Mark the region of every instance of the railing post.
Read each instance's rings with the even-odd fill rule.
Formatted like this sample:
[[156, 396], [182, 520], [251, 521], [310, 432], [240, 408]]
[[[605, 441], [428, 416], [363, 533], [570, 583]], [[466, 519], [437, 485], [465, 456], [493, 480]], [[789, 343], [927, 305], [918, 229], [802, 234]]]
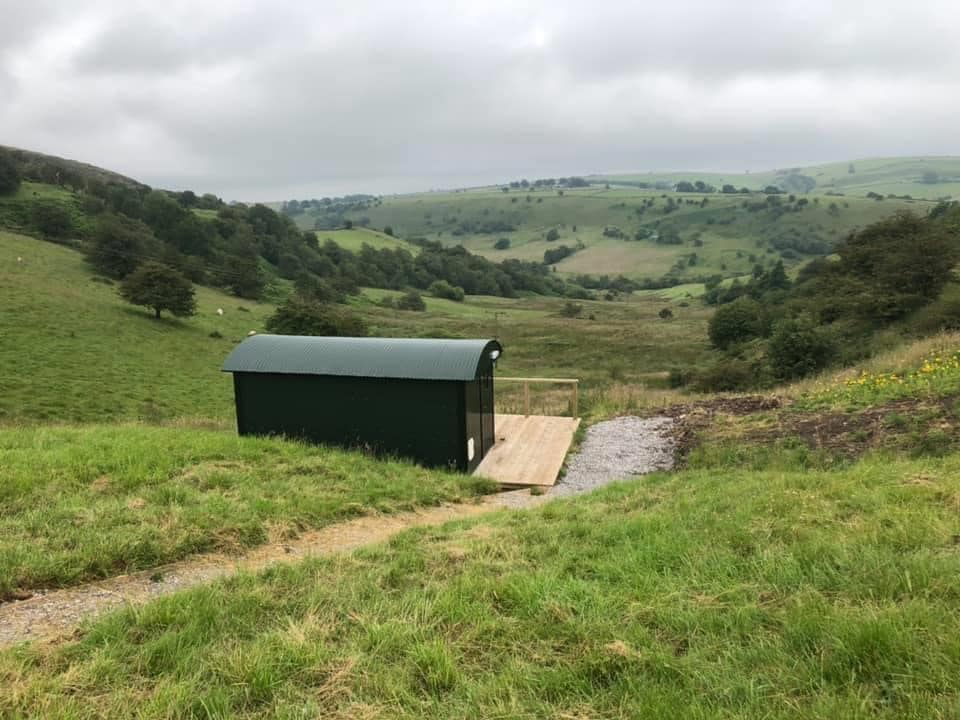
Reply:
[[572, 418], [578, 418], [578, 381], [574, 381], [572, 384]]
[[524, 412], [525, 416], [530, 416], [530, 393], [529, 382], [524, 381], [523, 385], [524, 393]]

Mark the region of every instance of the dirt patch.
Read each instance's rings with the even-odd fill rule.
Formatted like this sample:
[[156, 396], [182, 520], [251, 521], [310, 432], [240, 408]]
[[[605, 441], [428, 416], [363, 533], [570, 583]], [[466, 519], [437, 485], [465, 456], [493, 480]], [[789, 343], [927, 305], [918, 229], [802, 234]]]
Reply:
[[925, 400], [912, 398], [887, 403], [855, 412], [810, 412], [790, 411], [778, 414], [776, 427], [751, 431], [745, 437], [748, 441], [764, 443], [790, 437], [799, 439], [812, 449], [826, 451], [833, 455], [847, 459], [854, 459], [873, 449], [888, 448], [929, 455], [945, 451], [960, 441], [960, 423], [955, 412], [956, 398]]
[[776, 410], [785, 406], [785, 400], [775, 396], [745, 396], [741, 397], [718, 398], [681, 405], [677, 405], [658, 410], [656, 414], [674, 419], [671, 435], [675, 446], [675, 461], [678, 466], [682, 466], [690, 451], [698, 444], [701, 433], [708, 428], [714, 426], [721, 417], [738, 417]]

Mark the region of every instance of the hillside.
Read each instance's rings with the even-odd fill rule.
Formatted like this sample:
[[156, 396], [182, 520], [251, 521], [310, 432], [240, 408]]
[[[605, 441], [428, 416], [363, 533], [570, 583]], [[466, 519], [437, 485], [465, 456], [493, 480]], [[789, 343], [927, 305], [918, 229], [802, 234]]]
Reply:
[[[496, 261], [512, 258], [542, 263], [545, 253], [564, 245], [575, 252], [552, 264], [560, 274], [623, 274], [635, 279], [671, 276], [681, 282], [715, 274], [731, 277], [749, 273], [758, 262], [769, 266], [781, 259], [791, 268], [825, 253], [848, 233], [905, 208], [924, 214], [934, 203], [922, 201], [810, 195], [777, 197], [772, 205], [764, 195], [690, 194], [597, 186], [581, 189], [502, 192], [498, 190], [424, 194], [382, 198], [366, 207], [346, 213], [346, 218], [378, 228], [390, 227], [401, 237], [424, 237], [451, 246], [461, 245], [474, 253]], [[309, 213], [295, 216], [300, 227], [310, 227], [315, 216]], [[506, 250], [494, 247], [500, 240], [510, 241]], [[556, 238], [547, 240], [549, 231], [556, 230]]]
[[890, 194], [932, 200], [960, 198], [960, 156], [938, 157], [899, 157], [862, 159], [819, 165], [778, 169], [765, 172], [741, 173], [679, 172], [598, 175], [589, 177], [591, 181], [635, 186], [641, 184], [674, 186], [677, 182], [702, 180], [719, 188], [726, 184], [758, 190], [768, 185], [783, 185], [787, 190], [802, 191], [802, 184], [798, 184], [796, 176], [802, 176], [814, 182], [809, 192], [820, 193], [842, 193], [846, 195], [863, 197], [872, 192], [885, 196]]
[[[674, 409], [683, 435], [693, 441], [686, 470], [618, 483], [588, 496], [412, 531], [352, 554], [277, 566], [257, 574], [247, 573], [117, 612], [86, 626], [71, 640], [0, 651], [0, 714], [75, 718], [94, 709], [99, 717], [126, 717], [135, 701], [143, 718], [180, 716], [483, 717], [608, 717], [855, 718], [950, 717], [960, 700], [960, 621], [955, 611], [960, 575], [956, 517], [960, 494], [960, 460], [955, 408], [960, 364], [944, 351], [956, 347], [957, 336], [944, 336], [878, 359], [876, 368], [905, 380], [895, 399], [842, 375], [824, 378], [818, 386], [792, 389], [792, 397], [710, 401]], [[829, 443], [844, 422], [849, 427], [841, 444]], [[840, 388], [846, 394], [837, 406], [827, 399]]]
[[[0, 344], [0, 422], [85, 422], [127, 419], [167, 422], [184, 417], [202, 417], [232, 426], [233, 404], [231, 379], [219, 370], [229, 350], [252, 330], [263, 331], [266, 318], [276, 309], [273, 304], [239, 299], [210, 288], [197, 287], [198, 314], [192, 318], [154, 321], [146, 311], [128, 305], [117, 295], [118, 284], [95, 274], [77, 250], [0, 230], [0, 285], [6, 289], [0, 300], [0, 335], [12, 341]], [[367, 289], [350, 300], [351, 307], [367, 321], [373, 334], [386, 336], [499, 337], [507, 349], [500, 366], [504, 374], [581, 377], [585, 382], [583, 412], [590, 412], [591, 403], [605, 403], [608, 390], [632, 381], [663, 386], [667, 372], [679, 363], [696, 365], [709, 356], [705, 334], [709, 310], [700, 306], [674, 307], [675, 317], [668, 323], [657, 316], [666, 303], [656, 298], [631, 298], [622, 302], [581, 301], [579, 318], [564, 317], [565, 301], [557, 298], [520, 298], [468, 297], [465, 303], [427, 297], [427, 312], [403, 312], [378, 305], [383, 296], [399, 296], [397, 291]], [[622, 394], [638, 402], [641, 391]], [[510, 402], [510, 391], [505, 391], [500, 400]]]

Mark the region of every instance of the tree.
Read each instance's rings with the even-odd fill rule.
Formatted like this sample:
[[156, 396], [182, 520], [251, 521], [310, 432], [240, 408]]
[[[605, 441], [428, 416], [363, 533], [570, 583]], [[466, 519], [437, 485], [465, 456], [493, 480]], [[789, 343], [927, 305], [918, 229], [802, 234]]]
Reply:
[[929, 184], [935, 184], [940, 182], [940, 177], [938, 173], [934, 171], [928, 171], [923, 174], [922, 178], [922, 182]]
[[161, 312], [165, 310], [178, 317], [187, 317], [196, 313], [196, 302], [192, 283], [177, 270], [167, 265], [153, 261], [147, 261], [127, 276], [120, 289], [121, 296], [129, 303], [146, 307], [153, 310], [157, 319], [161, 318]]
[[12, 157], [7, 151], [0, 149], [0, 195], [11, 195], [17, 192], [20, 186], [21, 179], [17, 166]]
[[150, 229], [142, 222], [115, 215], [107, 215], [100, 220], [90, 244], [87, 259], [97, 271], [108, 277], [122, 279], [133, 272], [148, 252], [159, 252], [158, 244]]
[[340, 336], [362, 337], [367, 335], [367, 326], [361, 318], [345, 308], [297, 296], [293, 296], [280, 306], [267, 321], [266, 328], [273, 333], [288, 335]]

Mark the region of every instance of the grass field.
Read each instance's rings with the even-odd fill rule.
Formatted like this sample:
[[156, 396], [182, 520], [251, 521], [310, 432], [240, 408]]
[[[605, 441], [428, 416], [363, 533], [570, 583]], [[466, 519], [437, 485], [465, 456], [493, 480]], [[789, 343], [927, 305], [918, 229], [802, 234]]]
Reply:
[[[510, 191], [486, 190], [387, 197], [379, 205], [354, 213], [353, 218], [368, 217], [372, 227], [391, 226], [400, 237], [422, 236], [449, 245], [462, 245], [472, 252], [496, 261], [511, 258], [541, 262], [545, 251], [563, 244], [575, 246], [582, 242], [584, 249], [556, 264], [557, 272], [569, 274], [625, 274], [634, 278], [659, 277], [669, 272], [689, 277], [720, 273], [728, 277], [749, 272], [757, 262], [769, 264], [783, 258], [788, 266], [795, 267], [810, 256], [782, 252], [774, 246], [785, 237], [815, 238], [828, 244], [841, 240], [851, 231], [906, 208], [925, 213], [933, 204], [927, 201], [885, 200], [881, 202], [861, 197], [831, 197], [815, 193], [805, 197], [809, 203], [800, 211], [775, 216], [766, 211], [750, 212], [742, 203], [763, 201], [763, 196], [739, 196], [687, 194], [614, 187], [595, 186], [583, 189], [565, 190], [562, 196], [554, 191]], [[659, 230], [668, 227], [676, 231], [683, 242], [678, 245], [662, 245], [651, 240], [633, 241], [637, 229]], [[477, 233], [475, 228], [497, 221], [514, 230]], [[629, 240], [603, 236], [606, 227], [618, 227]], [[493, 246], [502, 237], [511, 241], [508, 250], [497, 250]], [[549, 229], [558, 229], [559, 239], [550, 243], [545, 238]], [[668, 200], [682, 203], [668, 215], [664, 213]], [[639, 216], [636, 211], [648, 202], [654, 203]], [[696, 253], [696, 263], [688, 264], [691, 254]], [[682, 268], [673, 268], [681, 260]], [[311, 223], [308, 215], [302, 222]]]
[[[102, 422], [115, 419], [166, 422], [183, 417], [214, 418], [228, 423], [234, 415], [231, 377], [219, 371], [225, 356], [251, 330], [263, 331], [274, 306], [237, 299], [206, 288], [197, 288], [198, 314], [191, 319], [155, 321], [146, 311], [125, 304], [117, 295], [117, 285], [96, 282], [78, 251], [11, 233], [0, 233], [0, 286], [6, 289], [0, 301], [0, 334], [13, 340], [0, 346], [0, 422]], [[674, 320], [664, 323], [656, 314], [668, 302], [654, 297], [640, 297], [621, 302], [584, 301], [581, 317], [572, 320], [561, 315], [565, 301], [555, 298], [515, 299], [472, 297], [463, 303], [427, 298], [427, 313], [397, 311], [377, 306], [375, 301], [391, 291], [369, 290], [352, 302], [369, 323], [373, 334], [385, 336], [499, 337], [506, 347], [499, 374], [580, 377], [586, 382], [583, 412], [589, 412], [590, 388], [600, 389], [613, 382], [641, 381], [678, 365], [694, 365], [708, 357], [705, 328], [710, 311], [698, 306], [674, 307]]]
[[325, 230], [315, 231], [321, 244], [329, 239], [334, 241], [341, 247], [357, 253], [365, 244], [378, 249], [403, 249], [415, 255], [419, 252], [419, 247], [415, 245], [371, 229], [358, 228], [348, 230], [344, 229], [336, 230]]
[[386, 545], [348, 557], [271, 570], [183, 593], [120, 613], [87, 628], [77, 642], [0, 654], [0, 712], [9, 716], [80, 717], [169, 717], [588, 717], [947, 718], [960, 710], [960, 639], [960, 558], [955, 541], [960, 466], [955, 458], [932, 461], [869, 460], [840, 471], [733, 472], [712, 468], [622, 484], [580, 500], [555, 502], [537, 511], [406, 533]]
[[366, 455], [265, 438], [238, 438], [233, 432], [188, 425], [161, 428], [138, 425], [82, 425], [0, 429], [0, 602], [10, 590], [60, 586], [152, 567], [196, 553], [239, 550], [357, 515], [403, 510], [444, 501], [461, 501], [489, 489], [487, 483], [467, 476], [426, 470], [404, 462], [377, 461]]
[[[798, 172], [814, 179], [817, 184], [814, 192], [842, 192], [848, 195], [865, 196], [869, 191], [881, 194], [909, 195], [913, 197], [934, 200], [944, 197], [960, 198], [960, 156], [901, 157], [864, 159], [796, 168]], [[782, 180], [786, 169], [764, 172], [744, 173], [656, 172], [628, 175], [620, 174], [590, 177], [592, 181], [665, 183], [674, 184], [678, 182], [702, 180], [719, 188], [724, 184], [759, 189]], [[925, 182], [924, 174], [935, 171], [939, 177], [936, 183]], [[854, 172], [850, 172], [851, 164]]]

